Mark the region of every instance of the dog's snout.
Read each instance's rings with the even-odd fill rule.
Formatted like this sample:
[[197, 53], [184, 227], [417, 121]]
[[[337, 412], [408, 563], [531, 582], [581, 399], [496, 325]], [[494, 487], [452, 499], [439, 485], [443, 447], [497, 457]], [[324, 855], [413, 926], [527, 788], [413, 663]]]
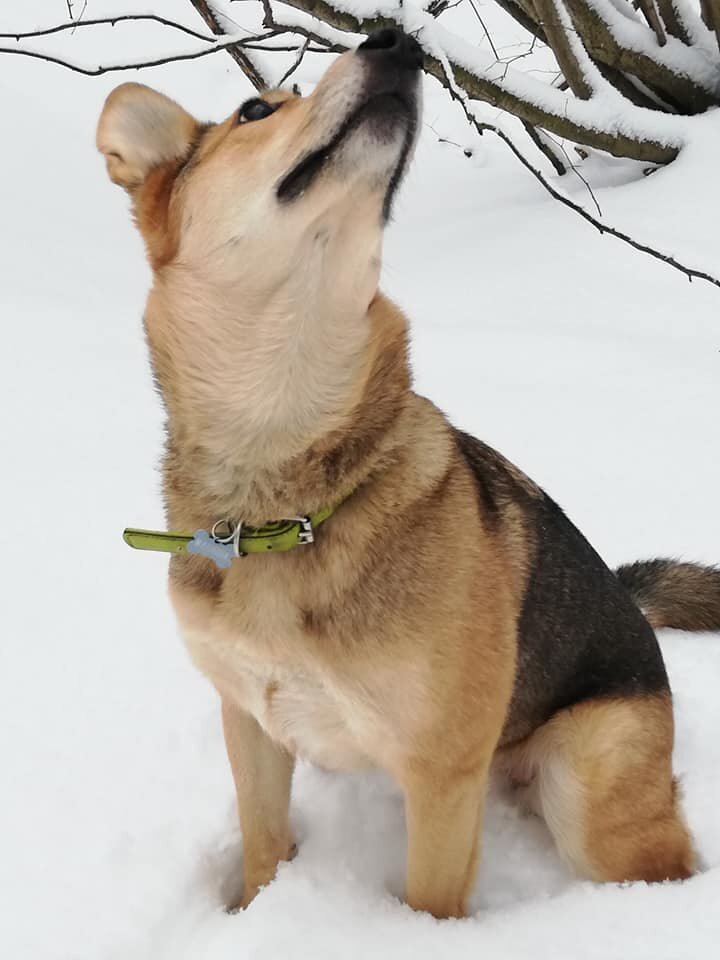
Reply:
[[421, 68], [423, 63], [423, 54], [422, 49], [416, 40], [399, 29], [391, 28], [384, 28], [372, 32], [364, 42], [358, 47], [358, 52], [375, 60], [385, 59], [410, 70], [417, 70]]

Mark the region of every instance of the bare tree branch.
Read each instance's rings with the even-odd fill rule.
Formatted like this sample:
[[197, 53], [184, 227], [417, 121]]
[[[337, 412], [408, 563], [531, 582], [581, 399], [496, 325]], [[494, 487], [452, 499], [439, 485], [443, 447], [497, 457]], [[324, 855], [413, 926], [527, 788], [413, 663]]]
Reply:
[[523, 122], [523, 126], [533, 142], [540, 151], [544, 154], [559, 176], [565, 175], [567, 171], [566, 167], [556, 154], [554, 150], [547, 141], [544, 134], [528, 123]]
[[286, 71], [277, 83], [277, 87], [281, 87], [298, 68], [300, 66], [309, 47], [311, 42], [310, 38], [306, 38], [299, 50], [294, 62]]
[[704, 21], [709, 29], [715, 33], [719, 49], [720, 49], [720, 0], [700, 0], [702, 15]]
[[264, 12], [263, 26], [267, 29], [279, 32], [292, 32], [311, 40], [319, 44], [324, 44], [327, 51], [334, 53], [341, 53], [350, 49], [349, 45], [340, 44], [331, 41], [321, 35], [320, 33], [298, 24], [280, 24], [276, 21], [275, 16], [270, 0], [261, 0]]
[[655, 0], [636, 0], [648, 24], [655, 34], [659, 45], [664, 46], [667, 41], [667, 37], [657, 9], [655, 5]]
[[553, 137], [548, 137], [558, 148], [563, 154], [566, 160], [568, 168], [583, 184], [596, 210], [599, 217], [602, 217], [602, 211], [596, 196], [588, 181], [579, 170], [577, 164], [572, 161], [564, 144], [555, 140]]
[[619, 70], [602, 63], [596, 63], [597, 68], [603, 77], [625, 98], [635, 105], [649, 109], [664, 112], [676, 112], [676, 108], [663, 99], [648, 88], [643, 85], [644, 89], [638, 86], [636, 81]]
[[114, 26], [119, 23], [126, 22], [153, 22], [182, 32], [190, 36], [214, 44], [215, 38], [206, 34], [200, 33], [185, 25], [158, 15], [137, 13], [139, 14], [125, 14], [109, 17], [67, 22], [47, 28], [24, 32], [0, 33], [0, 39], [13, 39], [17, 41], [53, 35], [67, 30], [74, 31], [79, 28], [84, 28], [105, 25]]
[[548, 42], [544, 31], [537, 21], [536, 17], [537, 15], [533, 6], [531, 0], [525, 3], [520, 0], [496, 0], [496, 3], [520, 25], [540, 41], [544, 43]]
[[555, 56], [572, 92], [580, 99], [587, 100], [592, 96], [593, 89], [581, 67], [572, 46], [568, 32], [559, 15], [559, 5], [564, 0], [533, 0], [538, 22], [542, 27]]
[[690, 35], [687, 30], [673, 3], [673, 0], [657, 0], [657, 7], [663, 23], [668, 34], [680, 40], [688, 46], [691, 41]]
[[[227, 51], [233, 58], [258, 92], [267, 88], [269, 85], [257, 66], [249, 56], [240, 49], [240, 44], [226, 46]], [[189, 0], [192, 5], [207, 25], [216, 36], [223, 36], [228, 34], [223, 27], [215, 11], [207, 0]]]
[[472, 148], [465, 146], [455, 141], [441, 135], [431, 123], [425, 122], [424, 125], [430, 129], [435, 136], [438, 143], [449, 144], [461, 150], [466, 158], [471, 158], [474, 154]]
[[[261, 42], [277, 35], [273, 33], [240, 39], [234, 38], [227, 41], [220, 41], [211, 46], [183, 53], [177, 53], [158, 58], [139, 61], [114, 63], [91, 67], [43, 52], [30, 50], [22, 47], [0, 47], [0, 54], [19, 55], [48, 62], [87, 76], [100, 76], [107, 73], [128, 71], [164, 65], [170, 63], [197, 59], [214, 54], [233, 46], [251, 49], [274, 49], [265, 47]], [[284, 49], [295, 51], [297, 47], [293, 46]]]
[[479, 22], [495, 57], [498, 61], [500, 58], [492, 38], [482, 17], [474, 1], [475, 0], [469, 0], [470, 5], [474, 13], [476, 18]]
[[[621, 70], [616, 66], [611, 65], [610, 61], [616, 59], [616, 54], [611, 51], [607, 54], [601, 46], [590, 59], [604, 79], [624, 97], [637, 106], [658, 110], [676, 112], [681, 105], [675, 101], [671, 102], [666, 92], [663, 97], [656, 89], [651, 97], [644, 92]], [[533, 0], [495, 0], [495, 2], [536, 38], [553, 47], [540, 22], [540, 14], [533, 4]], [[686, 42], [690, 34], [674, 4], [674, 0], [657, 0], [658, 7], [667, 7], [667, 21], [674, 24], [673, 28], [667, 27], [667, 33]], [[544, 0], [554, 7], [560, 0]], [[566, 46], [568, 42], [561, 34], [560, 41]], [[569, 89], [568, 84], [560, 89]], [[646, 83], [645, 87], [650, 90], [650, 85]], [[554, 51], [558, 60], [558, 51]], [[632, 52], [628, 51], [628, 56], [632, 56]]]
[[[672, 102], [683, 105], [689, 113], [701, 112], [717, 103], [717, 94], [713, 94], [700, 80], [701, 64], [692, 77], [688, 66], [682, 71], [670, 67], [671, 57], [661, 59], [660, 51], [655, 55], [626, 47], [620, 44], [613, 29], [621, 15], [611, 6], [606, 4], [601, 11], [599, 5], [582, 0], [566, 0], [574, 24], [583, 41], [584, 45], [591, 57], [620, 71], [635, 76], [650, 88], [661, 92]], [[625, 28], [645, 29], [641, 23], [633, 24], [623, 20]], [[686, 54], [691, 51], [683, 47]], [[673, 43], [679, 42], [672, 38]]]
[[636, 240], [626, 233], [599, 220], [570, 198], [561, 193], [550, 184], [539, 170], [533, 166], [512, 141], [510, 137], [501, 130], [490, 125], [483, 125], [486, 129], [490, 130], [502, 139], [521, 163], [540, 183], [545, 190], [555, 199], [572, 210], [593, 226], [602, 234], [608, 234], [628, 244], [635, 249], [660, 261], [685, 274], [689, 280], [702, 279], [720, 288], [720, 279], [702, 270], [687, 266], [674, 258]]

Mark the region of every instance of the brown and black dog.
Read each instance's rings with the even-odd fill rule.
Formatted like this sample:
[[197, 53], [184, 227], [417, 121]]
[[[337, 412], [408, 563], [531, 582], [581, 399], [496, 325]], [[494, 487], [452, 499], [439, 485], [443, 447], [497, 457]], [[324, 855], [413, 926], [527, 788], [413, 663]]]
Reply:
[[100, 119], [97, 141], [113, 181], [127, 188], [155, 277], [144, 317], [153, 368], [168, 413], [164, 487], [170, 529], [208, 529], [221, 517], [254, 524], [337, 506], [309, 548], [237, 560], [224, 572], [202, 556], [177, 555], [170, 565], [170, 594], [192, 658], [218, 690], [244, 841], [244, 906], [293, 850], [287, 815], [295, 756], [338, 770], [374, 764], [392, 773], [404, 793], [408, 830], [407, 902], [438, 917], [462, 916], [475, 873], [488, 772], [494, 760], [545, 819], [562, 853], [582, 875], [599, 880], [688, 878], [695, 860], [672, 774], [673, 717], [669, 684], [652, 626], [720, 629], [720, 571], [661, 559], [611, 572], [555, 503], [517, 468], [481, 442], [453, 428], [433, 404], [411, 391], [406, 319], [378, 290], [383, 228], [413, 148], [418, 125], [421, 52], [416, 43], [396, 30], [383, 30], [335, 61], [308, 99], [277, 90], [247, 102], [220, 124], [201, 124], [170, 99], [141, 85], [125, 84], [110, 94]]

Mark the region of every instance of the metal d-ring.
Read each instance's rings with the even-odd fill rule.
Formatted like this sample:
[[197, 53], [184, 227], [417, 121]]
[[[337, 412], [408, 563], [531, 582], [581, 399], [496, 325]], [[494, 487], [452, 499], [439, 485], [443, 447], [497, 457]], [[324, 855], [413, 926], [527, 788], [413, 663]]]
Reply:
[[[243, 525], [242, 521], [235, 522], [230, 518], [225, 518], [215, 522], [211, 529], [211, 536], [217, 543], [224, 544], [232, 544], [234, 556], [238, 558], [246, 556], [240, 549], [239, 544], [241, 536]], [[225, 532], [221, 533], [219, 529], [221, 525], [225, 525]]]

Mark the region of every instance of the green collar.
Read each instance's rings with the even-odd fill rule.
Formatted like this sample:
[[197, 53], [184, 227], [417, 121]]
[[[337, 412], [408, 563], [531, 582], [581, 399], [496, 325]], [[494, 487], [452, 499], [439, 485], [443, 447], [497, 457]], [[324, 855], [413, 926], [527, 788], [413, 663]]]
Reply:
[[311, 515], [285, 518], [257, 527], [227, 519], [216, 522], [210, 532], [199, 530], [192, 534], [154, 531], [126, 528], [123, 535], [125, 542], [134, 549], [174, 553], [191, 553], [211, 558], [221, 568], [229, 567], [233, 559], [250, 554], [274, 552], [285, 552], [314, 542], [314, 529], [330, 517], [337, 508], [337, 504], [322, 509]]

